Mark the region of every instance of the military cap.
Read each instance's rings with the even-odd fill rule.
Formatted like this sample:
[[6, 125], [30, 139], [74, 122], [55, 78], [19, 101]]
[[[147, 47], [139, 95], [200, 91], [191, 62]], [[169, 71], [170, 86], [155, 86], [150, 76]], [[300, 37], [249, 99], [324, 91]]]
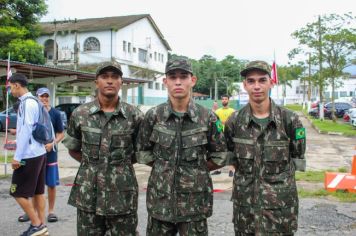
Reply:
[[253, 70], [259, 70], [265, 72], [270, 76], [271, 76], [271, 68], [266, 61], [262, 61], [256, 60], [258, 61], [252, 61], [246, 64], [245, 67], [240, 73], [241, 76], [246, 77], [247, 73]]
[[193, 74], [191, 62], [187, 59], [183, 58], [174, 58], [176, 59], [172, 59], [168, 61], [167, 60], [165, 71], [165, 73], [169, 73], [168, 72], [176, 69], [180, 69], [188, 72]]
[[121, 77], [123, 74], [120, 64], [119, 64], [116, 62], [106, 62], [102, 64], [97, 68], [96, 74], [96, 78], [97, 77], [105, 71], [110, 70], [117, 72]]

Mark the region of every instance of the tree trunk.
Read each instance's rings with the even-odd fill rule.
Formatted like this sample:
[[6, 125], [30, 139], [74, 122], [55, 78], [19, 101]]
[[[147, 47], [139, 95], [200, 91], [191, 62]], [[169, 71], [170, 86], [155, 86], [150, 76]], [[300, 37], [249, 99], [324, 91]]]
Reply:
[[335, 104], [334, 100], [335, 100], [334, 94], [335, 86], [335, 79], [333, 78], [331, 78], [332, 92], [331, 100], [332, 104], [332, 109], [331, 114], [333, 122], [336, 122], [337, 119], [335, 113]]

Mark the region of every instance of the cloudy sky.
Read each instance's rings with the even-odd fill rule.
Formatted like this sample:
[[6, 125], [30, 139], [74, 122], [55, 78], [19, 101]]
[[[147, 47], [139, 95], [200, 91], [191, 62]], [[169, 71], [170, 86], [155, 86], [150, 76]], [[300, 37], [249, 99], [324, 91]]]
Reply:
[[297, 46], [297, 42], [291, 37], [291, 33], [307, 24], [316, 20], [318, 15], [334, 13], [341, 14], [349, 12], [355, 13], [356, 7], [355, 0], [234, 0], [111, 0], [90, 1], [86, 0], [45, 0], [49, 6], [47, 15], [41, 21], [47, 21], [79, 18], [77, 19], [138, 14], [150, 14], [158, 26], [171, 47], [173, 53], [187, 56], [198, 60], [205, 54], [211, 55], [220, 60], [227, 55], [232, 55], [237, 58], [250, 60], [262, 59], [272, 63], [274, 52], [278, 64], [288, 64], [288, 52]]

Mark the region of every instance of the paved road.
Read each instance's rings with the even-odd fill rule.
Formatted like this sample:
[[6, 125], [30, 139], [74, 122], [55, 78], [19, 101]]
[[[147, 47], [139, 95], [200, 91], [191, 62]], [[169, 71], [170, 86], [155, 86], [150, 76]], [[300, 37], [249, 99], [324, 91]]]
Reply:
[[[299, 229], [296, 235], [356, 235], [356, 203], [341, 203], [333, 199], [301, 199], [300, 204], [300, 220]], [[336, 169], [342, 167], [350, 168], [351, 160], [356, 142], [356, 137], [345, 137], [334, 135], [319, 134], [313, 129], [305, 118], [301, 119], [307, 130], [307, 150], [306, 154], [307, 162], [307, 168], [311, 170], [317, 170]], [[60, 221], [56, 223], [48, 224], [51, 235], [55, 236], [59, 235], [68, 236], [75, 235], [76, 219], [76, 212], [74, 208], [66, 204], [70, 189], [66, 184], [72, 183], [78, 164], [68, 156], [66, 149], [60, 144], [59, 151], [59, 156], [61, 184], [58, 188], [56, 211]], [[228, 177], [226, 168], [221, 175], [213, 176], [214, 188], [222, 191], [214, 194], [214, 214], [209, 220], [209, 235], [233, 235], [233, 226], [231, 222], [232, 216], [232, 203], [229, 201], [231, 194], [232, 179]], [[8, 194], [9, 183], [10, 179], [0, 179], [0, 235], [17, 235], [27, 228], [27, 223], [18, 223], [17, 218], [22, 212], [16, 203]], [[134, 165], [140, 188], [139, 203], [139, 225], [138, 230], [141, 235], [145, 235], [145, 228], [147, 220], [147, 214], [145, 206], [145, 190], [150, 168], [143, 165]], [[298, 188], [309, 188], [322, 187], [322, 185], [307, 185], [299, 183]], [[3, 169], [0, 168], [0, 174], [3, 174]]]

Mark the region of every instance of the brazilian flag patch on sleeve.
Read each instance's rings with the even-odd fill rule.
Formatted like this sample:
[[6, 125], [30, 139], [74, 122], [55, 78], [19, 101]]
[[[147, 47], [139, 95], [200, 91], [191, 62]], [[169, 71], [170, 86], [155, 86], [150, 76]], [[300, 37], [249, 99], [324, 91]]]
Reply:
[[219, 132], [219, 133], [223, 131], [224, 127], [224, 126], [219, 119], [215, 122], [218, 132]]
[[301, 139], [305, 139], [306, 133], [305, 134], [305, 129], [304, 127], [302, 128], [298, 128], [296, 129], [295, 138], [297, 140]]

